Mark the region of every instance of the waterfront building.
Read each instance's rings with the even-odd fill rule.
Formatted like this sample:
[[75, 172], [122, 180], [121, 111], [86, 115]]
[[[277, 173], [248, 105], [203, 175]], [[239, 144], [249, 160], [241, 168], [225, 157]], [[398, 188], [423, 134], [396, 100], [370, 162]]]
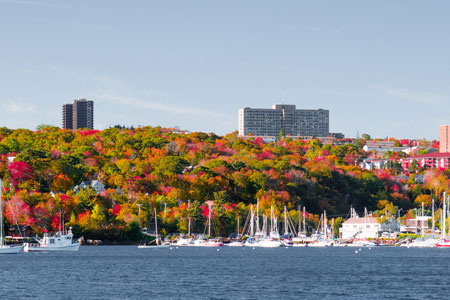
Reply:
[[303, 136], [326, 137], [329, 135], [329, 111], [321, 109], [316, 110], [308, 109], [296, 109], [296, 105], [274, 104], [271, 109], [255, 108], [246, 107], [239, 110], [239, 136], [246, 136], [250, 135], [257, 136], [271, 136], [278, 137], [281, 133], [286, 136]]
[[381, 224], [378, 222], [376, 217], [352, 217], [343, 223], [340, 229], [341, 238], [345, 240], [350, 239], [360, 239], [377, 238], [381, 229]]
[[442, 153], [448, 153], [450, 152], [449, 133], [450, 126], [448, 125], [441, 125], [440, 128], [440, 141], [439, 152]]
[[76, 130], [81, 128], [85, 128], [94, 129], [94, 105], [93, 101], [84, 99], [75, 99], [73, 104], [63, 104], [63, 117], [62, 115], [63, 122], [63, 128]]

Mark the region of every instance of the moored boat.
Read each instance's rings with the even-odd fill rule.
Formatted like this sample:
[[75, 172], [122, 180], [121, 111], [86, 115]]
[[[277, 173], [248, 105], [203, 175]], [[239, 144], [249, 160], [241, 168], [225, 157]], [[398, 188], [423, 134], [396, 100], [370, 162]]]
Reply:
[[62, 251], [78, 251], [80, 246], [80, 242], [73, 242], [73, 235], [71, 229], [66, 233], [59, 231], [54, 235], [50, 235], [49, 233], [45, 233], [43, 238], [39, 239], [36, 239], [37, 243], [25, 243], [24, 252], [39, 252]]
[[16, 254], [20, 252], [23, 247], [23, 245], [13, 246], [15, 245], [6, 245], [5, 242], [4, 235], [3, 220], [3, 216], [2, 197], [3, 183], [1, 179], [0, 181], [0, 254]]

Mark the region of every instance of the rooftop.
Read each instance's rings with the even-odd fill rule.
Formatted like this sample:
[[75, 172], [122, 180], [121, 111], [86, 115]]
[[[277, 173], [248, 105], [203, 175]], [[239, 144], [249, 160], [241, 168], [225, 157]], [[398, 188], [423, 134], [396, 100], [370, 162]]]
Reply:
[[373, 224], [374, 223], [378, 223], [377, 218], [375, 217], [361, 217], [359, 218], [351, 218], [344, 222], [344, 224], [362, 224], [369, 223]]
[[431, 152], [433, 153], [428, 153], [426, 154], [409, 157], [411, 159], [429, 158], [450, 158], [450, 153], [445, 153]]

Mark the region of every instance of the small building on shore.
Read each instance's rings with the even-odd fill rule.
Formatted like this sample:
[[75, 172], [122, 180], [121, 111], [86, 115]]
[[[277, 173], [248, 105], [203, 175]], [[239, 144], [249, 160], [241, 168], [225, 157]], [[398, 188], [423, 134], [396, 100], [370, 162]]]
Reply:
[[352, 217], [343, 223], [340, 229], [340, 234], [341, 238], [345, 240], [352, 239], [360, 239], [377, 238], [381, 229], [381, 224], [378, 222], [376, 217]]

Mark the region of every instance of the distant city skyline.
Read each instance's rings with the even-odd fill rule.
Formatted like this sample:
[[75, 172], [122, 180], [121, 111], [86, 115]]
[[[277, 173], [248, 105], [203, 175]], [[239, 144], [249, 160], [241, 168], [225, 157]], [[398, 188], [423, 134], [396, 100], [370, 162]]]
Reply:
[[238, 130], [238, 109], [245, 107], [269, 107], [274, 103], [292, 104], [305, 109], [325, 108], [330, 111], [329, 132], [342, 132], [347, 137], [355, 137], [357, 133], [366, 133], [375, 138], [393, 137], [439, 139], [439, 126], [449, 124], [450, 84], [449, 59], [450, 1], [415, 1], [289, 1], [277, 2], [260, 0], [216, 2], [206, 1], [136, 1], [132, 3], [119, 1], [0, 0], [0, 50], [0, 78], [2, 85], [0, 96], [0, 127], [35, 129], [40, 123], [61, 126], [61, 104], [76, 98], [94, 99], [96, 103], [96, 130], [117, 125], [178, 127], [192, 131], [214, 132], [221, 135]]

